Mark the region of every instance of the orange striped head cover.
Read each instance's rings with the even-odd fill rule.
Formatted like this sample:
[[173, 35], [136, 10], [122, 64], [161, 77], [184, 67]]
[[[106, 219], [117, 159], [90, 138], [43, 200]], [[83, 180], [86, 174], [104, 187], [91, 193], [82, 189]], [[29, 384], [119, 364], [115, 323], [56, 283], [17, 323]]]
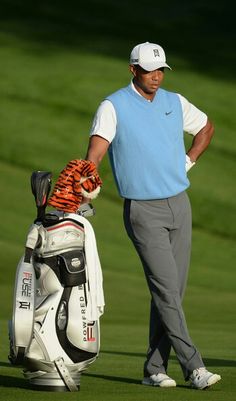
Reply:
[[58, 210], [70, 213], [76, 213], [82, 202], [84, 197], [91, 199], [95, 199], [100, 191], [102, 183], [97, 171], [95, 163], [88, 160], [76, 159], [69, 162], [61, 172], [55, 185], [51, 196], [48, 201], [48, 205], [52, 206]]

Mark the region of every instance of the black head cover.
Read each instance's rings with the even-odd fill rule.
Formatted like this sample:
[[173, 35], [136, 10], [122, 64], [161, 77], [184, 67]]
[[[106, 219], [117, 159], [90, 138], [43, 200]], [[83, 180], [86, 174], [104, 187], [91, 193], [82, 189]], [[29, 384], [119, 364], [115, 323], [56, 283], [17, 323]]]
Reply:
[[50, 192], [51, 186], [51, 182], [52, 174], [51, 172], [39, 171], [34, 171], [31, 176], [31, 186], [32, 192], [35, 198], [36, 205], [38, 212], [36, 221], [42, 221], [44, 217], [45, 213], [45, 209], [47, 205], [47, 200]]

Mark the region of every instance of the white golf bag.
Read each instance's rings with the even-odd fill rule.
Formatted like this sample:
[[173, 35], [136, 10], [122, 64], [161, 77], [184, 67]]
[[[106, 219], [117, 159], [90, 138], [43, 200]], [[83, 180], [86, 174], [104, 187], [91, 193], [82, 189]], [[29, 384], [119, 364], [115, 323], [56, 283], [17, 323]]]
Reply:
[[103, 312], [104, 302], [102, 283], [102, 275], [93, 228], [85, 216], [93, 214], [91, 204], [79, 209], [79, 214], [60, 212], [56, 210], [46, 214], [44, 212], [50, 184], [50, 173], [36, 172], [32, 175], [31, 183], [38, 210], [38, 217], [30, 228], [26, 242], [25, 253], [18, 265], [16, 275], [12, 319], [9, 324], [10, 352], [9, 358], [12, 364], [23, 365], [23, 373], [33, 387], [41, 390], [64, 391], [79, 391], [81, 374], [99, 355], [100, 339], [99, 318]]

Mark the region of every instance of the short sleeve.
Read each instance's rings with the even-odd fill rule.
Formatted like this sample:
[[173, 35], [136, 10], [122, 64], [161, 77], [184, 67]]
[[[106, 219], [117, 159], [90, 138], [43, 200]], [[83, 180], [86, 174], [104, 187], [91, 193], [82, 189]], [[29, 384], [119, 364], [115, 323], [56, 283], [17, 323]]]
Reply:
[[93, 120], [92, 127], [90, 132], [90, 136], [97, 135], [98, 135], [106, 139], [110, 144], [114, 138], [116, 133], [116, 128], [117, 122], [116, 113], [113, 104], [108, 100], [104, 100], [100, 105], [97, 110]]
[[206, 125], [207, 121], [207, 115], [192, 104], [185, 98], [181, 95], [178, 94], [179, 97], [181, 102], [183, 113], [183, 127], [184, 131], [190, 134], [195, 135]]

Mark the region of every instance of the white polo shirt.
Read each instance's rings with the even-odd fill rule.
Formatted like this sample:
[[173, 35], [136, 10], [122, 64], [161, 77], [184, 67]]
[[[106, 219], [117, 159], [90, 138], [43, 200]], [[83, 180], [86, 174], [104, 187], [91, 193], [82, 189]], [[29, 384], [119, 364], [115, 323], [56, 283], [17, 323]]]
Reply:
[[[90, 136], [94, 135], [98, 135], [102, 137], [111, 143], [115, 136], [116, 132], [116, 127], [117, 121], [116, 112], [112, 103], [108, 100], [104, 100], [98, 108], [93, 120], [92, 127], [90, 132]], [[182, 95], [178, 94], [182, 106], [183, 116], [183, 127], [184, 131], [192, 135], [196, 135], [207, 123], [207, 115], [200, 110], [192, 104], [185, 98]], [[131, 86], [134, 91], [141, 96], [142, 96], [136, 89], [132, 81], [131, 82]]]

